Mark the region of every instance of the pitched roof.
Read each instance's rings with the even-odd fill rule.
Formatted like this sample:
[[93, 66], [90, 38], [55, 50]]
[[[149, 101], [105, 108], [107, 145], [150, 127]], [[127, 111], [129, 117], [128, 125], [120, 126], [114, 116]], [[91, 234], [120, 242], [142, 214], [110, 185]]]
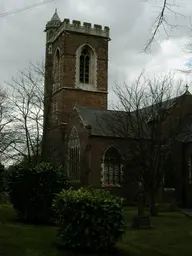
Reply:
[[[116, 137], [120, 138], [131, 137], [136, 137], [135, 128], [137, 127], [136, 122], [138, 120], [136, 116], [136, 112], [134, 111], [130, 113], [125, 111], [105, 110], [89, 108], [79, 106], [75, 108], [79, 115], [85, 127], [91, 126], [91, 134], [97, 136]], [[144, 138], [147, 136], [149, 127], [148, 122], [154, 121], [156, 117], [158, 117], [160, 110], [166, 111], [175, 106], [184, 95], [191, 95], [187, 90], [185, 93], [178, 97], [170, 99], [160, 103], [160, 105], [156, 104], [139, 110], [140, 115], [143, 127], [142, 128], [145, 134]], [[135, 122], [133, 126], [134, 119]]]
[[114, 126], [116, 120], [118, 120], [115, 118], [121, 119], [121, 121], [125, 121], [127, 113], [122, 111], [104, 110], [87, 108], [83, 107], [76, 107], [76, 111], [77, 111], [85, 127], [90, 126], [91, 126], [91, 133], [92, 135], [101, 136], [124, 137], [119, 135], [117, 131], [116, 134], [114, 130], [110, 128]]

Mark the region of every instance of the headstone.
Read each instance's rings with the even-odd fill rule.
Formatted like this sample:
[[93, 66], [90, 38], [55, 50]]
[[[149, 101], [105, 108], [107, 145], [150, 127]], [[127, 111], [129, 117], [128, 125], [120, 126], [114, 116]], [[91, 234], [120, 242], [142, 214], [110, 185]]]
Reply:
[[149, 216], [144, 214], [144, 195], [142, 194], [140, 194], [138, 200], [138, 215], [134, 216], [132, 223], [132, 228], [137, 228], [135, 229], [142, 228], [150, 228], [151, 226], [150, 220]]
[[140, 216], [140, 217], [144, 215], [144, 195], [142, 194], [140, 194], [138, 200], [138, 216]]

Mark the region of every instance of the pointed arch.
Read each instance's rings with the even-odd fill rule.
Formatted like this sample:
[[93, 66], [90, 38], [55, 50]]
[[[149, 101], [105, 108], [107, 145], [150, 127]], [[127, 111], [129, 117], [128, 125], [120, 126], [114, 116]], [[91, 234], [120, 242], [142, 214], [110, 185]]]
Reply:
[[78, 132], [75, 126], [71, 129], [71, 130], [68, 141], [68, 173], [70, 180], [75, 181], [79, 181], [80, 179], [80, 141]]
[[51, 39], [52, 38], [54, 33], [53, 33], [52, 29], [49, 33], [48, 31], [48, 39]]
[[80, 83], [82, 83], [89, 84], [90, 80], [90, 67], [91, 53], [89, 48], [88, 47], [84, 47], [81, 52], [80, 57], [80, 61], [79, 68], [80, 70], [79, 75], [79, 79]]
[[96, 90], [97, 84], [97, 75], [96, 77], [97, 69], [97, 56], [95, 50], [88, 44], [83, 44], [77, 49], [76, 54], [76, 87], [79, 88], [87, 90]]
[[60, 50], [61, 49], [57, 48], [54, 55], [53, 68], [53, 90], [55, 90], [59, 88], [60, 80]]
[[121, 154], [119, 150], [114, 146], [110, 146], [105, 152], [103, 156], [102, 171], [102, 185], [105, 186], [120, 186], [122, 182], [123, 176], [122, 170], [123, 164], [123, 159]]

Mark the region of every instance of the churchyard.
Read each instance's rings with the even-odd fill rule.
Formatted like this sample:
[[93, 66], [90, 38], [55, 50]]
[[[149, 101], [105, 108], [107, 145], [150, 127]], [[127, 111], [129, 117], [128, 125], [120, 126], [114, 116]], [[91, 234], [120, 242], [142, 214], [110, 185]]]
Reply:
[[[191, 241], [192, 237], [192, 219], [177, 211], [173, 212], [160, 212], [158, 217], [151, 218], [151, 223], [152, 225], [150, 229], [141, 229], [135, 230], [130, 228], [133, 216], [137, 213], [136, 208], [125, 208], [124, 213], [126, 224], [126, 232], [122, 240], [117, 244], [116, 249], [109, 253], [104, 255], [140, 256], [149, 255], [163, 255], [170, 256], [191, 255], [192, 253]], [[83, 256], [84, 254], [73, 253], [68, 251], [64, 251], [56, 247], [56, 226], [49, 226], [25, 224], [22, 223], [17, 220], [15, 212], [11, 205], [7, 204], [0, 204], [0, 255], [5, 256], [15, 255], [16, 256], [59, 256], [64, 255], [68, 256], [79, 255]]]

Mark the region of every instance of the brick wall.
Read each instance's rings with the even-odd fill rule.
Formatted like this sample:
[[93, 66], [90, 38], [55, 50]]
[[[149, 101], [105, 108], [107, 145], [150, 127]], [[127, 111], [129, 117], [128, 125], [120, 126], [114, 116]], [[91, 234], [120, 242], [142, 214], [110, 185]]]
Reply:
[[[103, 109], [107, 109], [108, 73], [108, 39], [103, 37], [96, 36], [88, 34], [84, 34], [68, 31], [60, 35], [55, 41], [52, 46], [52, 54], [48, 54], [49, 43], [46, 47], [46, 56], [45, 71], [46, 75], [45, 80], [45, 115], [47, 118], [44, 123], [45, 147], [59, 148], [61, 145], [60, 139], [61, 135], [59, 134], [60, 130], [53, 127], [62, 123], [67, 123], [70, 115], [75, 105], [93, 108]], [[93, 48], [96, 53], [97, 59], [97, 92], [85, 90], [75, 88], [76, 78], [76, 52], [78, 48], [84, 44], [88, 44]], [[56, 91], [52, 94], [52, 87], [54, 82], [53, 73], [53, 61], [55, 53], [58, 48], [60, 51], [60, 71], [59, 86]], [[56, 118], [52, 115], [53, 101], [57, 102], [57, 108]], [[51, 148], [49, 152], [53, 151]]]

